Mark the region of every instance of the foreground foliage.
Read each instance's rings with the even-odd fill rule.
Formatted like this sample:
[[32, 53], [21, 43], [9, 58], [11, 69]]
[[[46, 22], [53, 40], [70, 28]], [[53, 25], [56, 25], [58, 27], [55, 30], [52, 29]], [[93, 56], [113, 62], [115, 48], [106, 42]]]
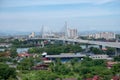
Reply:
[[12, 79], [16, 78], [16, 73], [14, 68], [10, 68], [7, 64], [3, 63], [0, 63], [0, 80], [8, 80], [6, 79], [10, 80], [8, 79], [12, 78], [10, 79], [14, 78]]
[[57, 59], [54, 63], [51, 63], [48, 70], [46, 72], [45, 70], [31, 71], [21, 73], [22, 79], [23, 80], [54, 80], [58, 78], [60, 79], [69, 78], [75, 78], [79, 80], [82, 80], [87, 78], [91, 78], [95, 76], [95, 75], [100, 76], [100, 80], [110, 80], [112, 77], [113, 76], [117, 74], [120, 74], [120, 69], [119, 71], [120, 64], [118, 64], [114, 65], [112, 69], [108, 69], [106, 66], [106, 60], [93, 60], [87, 57], [82, 61], [77, 60], [79, 59], [74, 59], [69, 62], [65, 63], [61, 63], [60, 60], [61, 59]]

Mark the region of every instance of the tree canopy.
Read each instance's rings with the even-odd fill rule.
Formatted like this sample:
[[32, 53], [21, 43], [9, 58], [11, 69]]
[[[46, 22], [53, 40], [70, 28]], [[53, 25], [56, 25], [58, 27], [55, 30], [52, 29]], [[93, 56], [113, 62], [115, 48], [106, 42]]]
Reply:
[[3, 63], [0, 63], [0, 79], [2, 80], [6, 80], [11, 77], [14, 78], [16, 77], [16, 72], [14, 68], [10, 68], [7, 64]]

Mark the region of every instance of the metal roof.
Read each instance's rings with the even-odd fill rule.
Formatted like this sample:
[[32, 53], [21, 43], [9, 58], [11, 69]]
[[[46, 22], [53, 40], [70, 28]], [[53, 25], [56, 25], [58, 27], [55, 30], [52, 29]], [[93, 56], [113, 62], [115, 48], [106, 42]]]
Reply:
[[78, 57], [85, 57], [87, 55], [79, 54], [61, 54], [59, 55], [46, 55], [47, 58], [69, 58], [67, 57], [72, 58], [75, 57], [73, 58]]

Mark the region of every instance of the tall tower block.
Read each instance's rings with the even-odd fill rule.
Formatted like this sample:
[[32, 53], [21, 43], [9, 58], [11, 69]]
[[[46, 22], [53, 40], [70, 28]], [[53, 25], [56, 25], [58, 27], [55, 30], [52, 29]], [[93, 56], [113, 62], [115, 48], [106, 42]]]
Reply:
[[42, 24], [41, 33], [41, 37], [44, 38], [44, 26]]
[[68, 26], [66, 20], [65, 23], [65, 38], [68, 38]]

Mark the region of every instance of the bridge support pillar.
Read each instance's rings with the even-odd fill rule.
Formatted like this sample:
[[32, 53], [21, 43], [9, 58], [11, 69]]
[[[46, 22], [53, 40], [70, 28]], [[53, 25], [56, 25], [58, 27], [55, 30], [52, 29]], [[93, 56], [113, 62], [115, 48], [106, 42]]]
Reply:
[[102, 51], [102, 45], [99, 45], [99, 47]]
[[88, 44], [84, 45], [86, 46], [85, 51], [86, 52], [88, 52], [89, 48], [88, 49]]
[[115, 48], [115, 56], [119, 56], [120, 54], [120, 49], [119, 48]]
[[43, 41], [41, 43], [43, 49], [44, 45], [44, 42]]
[[33, 41], [33, 44], [36, 45], [36, 41]]
[[67, 42], [63, 40], [63, 44], [66, 44]]
[[70, 42], [66, 41], [66, 44], [70, 44]]
[[71, 43], [74, 45], [75, 45], [75, 42]]
[[67, 41], [66, 41], [63, 43], [66, 45], [71, 43]]
[[38, 40], [37, 44], [40, 45], [40, 42]]

